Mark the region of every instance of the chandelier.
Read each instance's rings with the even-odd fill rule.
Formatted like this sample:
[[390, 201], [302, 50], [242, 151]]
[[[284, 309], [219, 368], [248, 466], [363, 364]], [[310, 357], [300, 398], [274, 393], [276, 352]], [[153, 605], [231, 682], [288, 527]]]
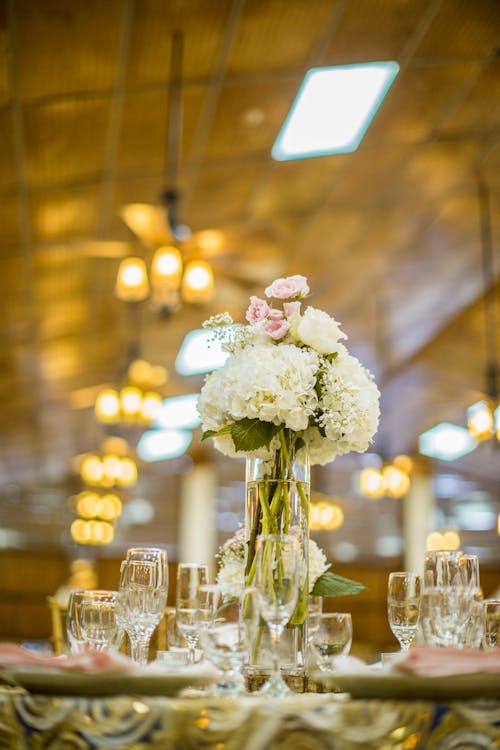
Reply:
[[489, 189], [479, 175], [478, 180], [478, 193], [480, 217], [481, 247], [481, 261], [483, 284], [484, 318], [486, 354], [486, 382], [485, 397], [468, 408], [467, 413], [467, 429], [478, 442], [494, 439], [500, 443], [500, 435], [499, 370], [496, 349], [495, 282], [495, 275], [493, 265], [493, 255]]
[[114, 527], [122, 512], [123, 503], [119, 492], [133, 485], [137, 482], [137, 467], [135, 462], [128, 454], [128, 444], [123, 438], [109, 437], [103, 442], [100, 452], [84, 454], [75, 459], [75, 464], [84, 487], [78, 494], [70, 498], [70, 507], [77, 517], [71, 523], [70, 530], [71, 538], [79, 544], [96, 545], [110, 544], [114, 539]]
[[383, 497], [387, 497], [399, 499], [406, 495], [410, 487], [410, 474], [412, 466], [412, 461], [407, 455], [401, 455], [396, 457], [391, 461], [384, 462], [381, 467], [366, 467], [360, 472], [359, 483], [361, 494], [370, 499], [380, 499]]
[[123, 423], [128, 425], [135, 424], [146, 426], [150, 425], [159, 414], [163, 403], [163, 396], [154, 389], [165, 384], [168, 377], [167, 371], [163, 366], [153, 365], [142, 359], [135, 359], [129, 365], [125, 379], [126, 383], [120, 388], [102, 388], [97, 395], [94, 409], [97, 420], [103, 424], [114, 424]]
[[205, 304], [214, 298], [214, 280], [212, 268], [206, 261], [193, 259], [184, 263], [182, 255], [176, 246], [165, 246], [157, 249], [151, 263], [149, 274], [144, 259], [137, 257], [128, 257], [120, 262], [115, 287], [115, 295], [119, 300], [130, 303], [138, 303], [150, 298], [154, 310], [161, 313], [175, 312], [182, 302], [193, 304]]

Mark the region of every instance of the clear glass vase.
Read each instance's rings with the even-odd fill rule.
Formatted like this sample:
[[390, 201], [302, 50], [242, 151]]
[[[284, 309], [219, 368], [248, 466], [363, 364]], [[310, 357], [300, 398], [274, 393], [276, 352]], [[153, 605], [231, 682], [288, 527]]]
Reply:
[[[259, 534], [293, 534], [300, 541], [301, 559], [297, 574], [299, 581], [299, 594], [297, 606], [281, 637], [280, 648], [280, 664], [282, 673], [293, 675], [303, 674], [305, 670], [307, 641], [308, 579], [310, 472], [308, 453], [300, 437], [292, 431], [284, 429], [279, 432], [279, 441], [271, 459], [248, 458], [246, 464], [245, 557], [245, 581], [248, 588], [254, 584], [255, 566], [255, 543]], [[270, 674], [272, 649], [267, 626], [262, 622], [255, 632], [254, 641], [249, 648], [249, 661], [246, 669], [248, 676]]]

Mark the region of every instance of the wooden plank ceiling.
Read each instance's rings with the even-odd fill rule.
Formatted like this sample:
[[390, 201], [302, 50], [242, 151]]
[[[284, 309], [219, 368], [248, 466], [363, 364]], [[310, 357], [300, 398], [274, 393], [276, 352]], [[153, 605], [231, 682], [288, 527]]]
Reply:
[[[118, 215], [128, 202], [156, 202], [165, 184], [168, 86], [172, 33], [180, 29], [184, 36], [182, 156], [180, 166], [181, 218], [192, 230], [237, 227], [242, 241], [215, 259], [218, 297], [206, 310], [187, 306], [163, 320], [142, 306], [141, 354], [171, 370], [166, 394], [190, 392], [201, 384], [175, 375], [173, 361], [183, 336], [211, 313], [228, 308], [241, 316], [249, 296], [277, 275], [306, 274], [314, 294], [312, 304], [329, 310], [349, 332], [351, 349], [373, 370], [383, 389], [383, 414], [378, 445], [390, 451], [415, 453], [418, 433], [442, 419], [464, 424], [466, 406], [485, 384], [485, 349], [476, 173], [480, 172], [489, 187], [496, 272], [500, 276], [500, 5], [497, 0], [245, 0], [5, 0], [0, 7], [0, 291], [1, 369], [0, 481], [6, 500], [30, 487], [67, 485], [73, 456], [97, 448], [103, 436], [90, 408], [74, 408], [74, 394], [117, 379], [131, 334], [125, 309], [112, 295], [118, 259], [96, 253], [95, 240], [128, 242], [131, 250], [150, 258], [152, 248], [140, 246]], [[307, 68], [388, 59], [397, 60], [401, 72], [356, 153], [284, 163], [272, 162], [270, 149]], [[481, 448], [463, 465], [467, 471], [499, 485], [500, 462]]]

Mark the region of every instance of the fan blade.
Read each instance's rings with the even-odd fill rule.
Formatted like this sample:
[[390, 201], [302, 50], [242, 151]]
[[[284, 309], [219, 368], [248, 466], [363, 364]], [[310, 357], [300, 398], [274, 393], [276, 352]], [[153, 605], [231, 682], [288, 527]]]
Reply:
[[120, 212], [120, 216], [125, 223], [129, 228], [141, 241], [144, 245], [158, 245], [171, 243], [173, 239], [167, 225], [165, 213], [165, 208], [155, 205], [143, 203], [134, 203], [125, 205]]
[[41, 253], [66, 253], [68, 252], [77, 253], [81, 256], [93, 258], [114, 259], [120, 259], [126, 257], [131, 253], [129, 243], [121, 241], [96, 240], [81, 238], [73, 238], [66, 241], [47, 242], [36, 246]]

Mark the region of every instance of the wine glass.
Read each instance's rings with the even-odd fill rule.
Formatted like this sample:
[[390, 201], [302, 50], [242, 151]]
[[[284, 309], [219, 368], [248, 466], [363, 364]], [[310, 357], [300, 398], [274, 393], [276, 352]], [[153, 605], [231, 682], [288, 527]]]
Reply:
[[157, 568], [157, 586], [168, 592], [168, 562], [166, 550], [156, 547], [132, 547], [127, 550], [126, 557], [126, 562], [134, 561], [143, 562], [152, 562]]
[[414, 640], [418, 630], [421, 588], [421, 576], [408, 572], [393, 572], [389, 574], [387, 597], [387, 606], [388, 620], [391, 630], [399, 642], [402, 650], [407, 651]]
[[116, 614], [116, 606], [119, 599], [118, 591], [90, 590], [81, 598], [80, 613], [80, 623], [81, 635], [91, 648], [98, 651], [107, 651], [116, 650], [119, 645], [122, 632]]
[[334, 665], [334, 658], [341, 655], [345, 655], [349, 653], [352, 643], [353, 632], [352, 625], [352, 618], [350, 613], [325, 613], [320, 615], [317, 629], [312, 638], [312, 643], [320, 670], [327, 671], [332, 669]]
[[177, 628], [184, 637], [187, 643], [189, 651], [189, 663], [193, 664], [195, 660], [195, 652], [199, 639], [198, 626], [196, 620], [196, 613], [199, 605], [198, 596], [200, 586], [208, 584], [208, 568], [206, 564], [192, 563], [180, 563], [177, 569], [176, 592], [176, 618]]
[[273, 649], [272, 671], [271, 676], [260, 692], [274, 696], [283, 696], [292, 692], [281, 677], [279, 659], [279, 645], [282, 632], [294, 612], [298, 597], [298, 574], [300, 555], [299, 543], [296, 537], [284, 534], [269, 534], [256, 537], [256, 566], [255, 583], [261, 616], [267, 623], [270, 633]]
[[131, 656], [134, 662], [144, 665], [148, 660], [149, 643], [153, 632], [163, 616], [166, 607], [167, 593], [165, 586], [165, 578], [159, 570], [157, 562], [149, 560], [138, 560], [132, 559], [123, 561], [121, 566], [119, 592], [118, 619], [128, 634], [130, 642]]
[[199, 586], [199, 606], [197, 610], [196, 617], [201, 646], [206, 657], [216, 665], [222, 672], [222, 676], [215, 686], [215, 695], [237, 695], [245, 692], [244, 680], [241, 672], [247, 648], [245, 625], [240, 613], [241, 597], [224, 596], [224, 588], [217, 584]]

